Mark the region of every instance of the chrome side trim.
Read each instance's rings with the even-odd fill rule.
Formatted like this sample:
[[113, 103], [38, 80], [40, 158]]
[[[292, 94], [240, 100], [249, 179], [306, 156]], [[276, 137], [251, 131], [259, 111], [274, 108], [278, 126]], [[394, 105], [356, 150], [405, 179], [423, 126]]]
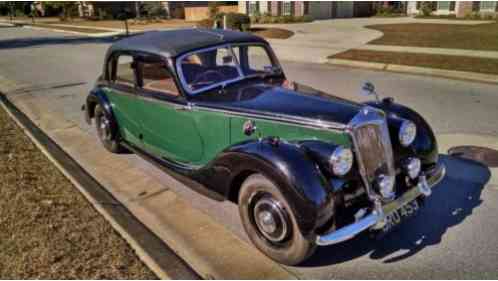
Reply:
[[194, 110], [198, 109], [198, 110], [214, 112], [225, 114], [230, 116], [243, 117], [253, 118], [279, 122], [284, 123], [289, 123], [312, 128], [335, 130], [343, 131], [347, 127], [344, 124], [316, 119], [295, 116], [280, 114], [276, 114], [267, 112], [259, 111], [254, 111], [250, 110], [242, 111], [231, 110], [226, 108], [217, 108], [195, 105], [194, 103]]
[[352, 224], [343, 227], [337, 230], [317, 237], [315, 241], [316, 244], [322, 246], [336, 244], [350, 239], [364, 231], [371, 228], [378, 228], [385, 224], [385, 217], [420, 196], [424, 196], [424, 189], [431, 189], [436, 185], [444, 178], [446, 171], [444, 164], [439, 164], [432, 174], [423, 176], [420, 177], [427, 177], [426, 180], [422, 180], [420, 184], [408, 191], [396, 200], [375, 209], [369, 214]]

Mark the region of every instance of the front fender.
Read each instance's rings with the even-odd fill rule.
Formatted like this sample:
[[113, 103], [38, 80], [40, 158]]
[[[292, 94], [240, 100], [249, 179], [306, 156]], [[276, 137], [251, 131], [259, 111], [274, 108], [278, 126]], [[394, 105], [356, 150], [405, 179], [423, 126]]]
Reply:
[[[433, 130], [423, 117], [415, 111], [405, 106], [396, 103], [389, 99], [379, 102], [369, 102], [366, 104], [380, 109], [387, 113], [388, 120], [394, 115], [414, 122], [417, 127], [417, 135], [415, 140], [411, 147], [412, 151], [410, 152], [418, 156], [424, 165], [432, 165], [438, 162], [438, 145]], [[402, 155], [407, 153], [407, 151], [399, 151]], [[399, 145], [397, 149], [402, 150]], [[391, 136], [397, 138], [397, 133], [396, 136]]]
[[334, 203], [332, 189], [330, 184], [321, 172], [317, 165], [307, 154], [305, 150], [298, 145], [282, 141], [277, 141], [271, 137], [266, 139], [247, 141], [233, 146], [226, 150], [210, 164], [211, 170], [226, 171], [220, 174], [218, 179], [212, 179], [211, 184], [216, 185], [212, 187], [217, 189], [228, 198], [232, 188], [236, 188], [232, 183], [237, 181], [239, 175], [250, 172], [263, 174], [277, 185], [284, 196], [288, 201], [296, 217], [298, 226], [304, 236], [313, 235], [316, 228], [324, 224], [331, 218], [334, 212]]

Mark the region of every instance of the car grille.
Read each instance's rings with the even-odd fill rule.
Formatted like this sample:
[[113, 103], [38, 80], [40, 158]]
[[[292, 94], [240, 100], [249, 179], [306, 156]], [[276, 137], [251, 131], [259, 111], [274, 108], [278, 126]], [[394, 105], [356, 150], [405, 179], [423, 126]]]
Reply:
[[395, 176], [394, 164], [392, 147], [387, 126], [385, 117], [375, 109], [369, 108], [367, 110], [363, 109], [352, 121], [352, 135], [355, 146], [356, 157], [358, 161], [360, 172], [368, 189], [371, 189], [372, 183], [382, 174], [388, 176]]

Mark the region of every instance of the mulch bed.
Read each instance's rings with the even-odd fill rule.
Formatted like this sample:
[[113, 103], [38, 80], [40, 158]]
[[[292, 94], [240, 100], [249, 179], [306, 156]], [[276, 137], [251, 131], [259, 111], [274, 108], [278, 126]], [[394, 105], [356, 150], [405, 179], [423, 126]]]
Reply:
[[294, 35], [294, 32], [285, 29], [277, 28], [251, 28], [250, 32], [253, 34], [266, 38], [275, 39], [287, 39]]
[[110, 225], [86, 200], [77, 190], [37, 148], [0, 106], [0, 279], [156, 279], [157, 277], [142, 263], [129, 246]]

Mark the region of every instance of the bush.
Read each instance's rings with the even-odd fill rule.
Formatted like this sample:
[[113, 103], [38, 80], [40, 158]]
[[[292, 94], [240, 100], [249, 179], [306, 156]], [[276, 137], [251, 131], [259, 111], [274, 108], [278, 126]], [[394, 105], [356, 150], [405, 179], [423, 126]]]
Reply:
[[239, 13], [227, 13], [226, 15], [225, 13], [226, 19], [226, 24], [227, 24], [226, 28], [243, 31], [249, 31], [251, 22], [249, 16]]
[[477, 12], [470, 12], [472, 13], [468, 13], [465, 15], [465, 19], [474, 20], [479, 20], [481, 19], [481, 15]]
[[213, 29], [214, 21], [213, 19], [204, 19], [199, 21], [198, 20], [197, 25], [198, 27], [211, 29], [212, 27]]
[[310, 15], [305, 15], [302, 17], [302, 21], [306, 23], [313, 22], [314, 20], [314, 18]]
[[422, 2], [421, 6], [419, 10], [422, 15], [428, 17], [426, 16], [430, 16], [432, 13], [432, 4], [429, 2]]

